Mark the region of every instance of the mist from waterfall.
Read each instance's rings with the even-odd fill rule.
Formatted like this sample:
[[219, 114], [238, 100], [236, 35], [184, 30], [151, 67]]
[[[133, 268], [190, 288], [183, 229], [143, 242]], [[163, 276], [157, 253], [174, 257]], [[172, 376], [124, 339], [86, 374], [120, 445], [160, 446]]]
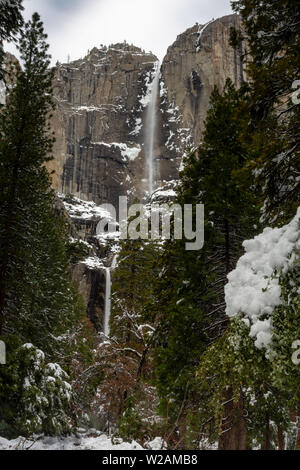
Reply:
[[145, 151], [147, 166], [147, 170], [148, 190], [150, 196], [153, 193], [155, 181], [154, 168], [154, 153], [156, 140], [157, 120], [157, 101], [159, 94], [160, 75], [160, 71], [161, 65], [159, 61], [155, 63], [154, 78], [152, 82], [151, 89], [150, 101], [146, 111], [145, 128], [146, 135], [145, 136]]

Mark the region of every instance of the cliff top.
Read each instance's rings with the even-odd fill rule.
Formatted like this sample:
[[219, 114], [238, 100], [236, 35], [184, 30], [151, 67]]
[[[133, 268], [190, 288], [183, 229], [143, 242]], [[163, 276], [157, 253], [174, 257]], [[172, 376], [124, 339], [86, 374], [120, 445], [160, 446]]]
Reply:
[[102, 44], [98, 47], [94, 47], [92, 50], [88, 51], [88, 54], [83, 58], [77, 59], [69, 63], [59, 64], [65, 66], [72, 65], [77, 66], [84, 62], [98, 63], [110, 57], [118, 56], [127, 60], [128, 60], [129, 56], [133, 58], [142, 58], [142, 60], [146, 59], [150, 62], [154, 62], [158, 60], [156, 56], [152, 52], [148, 52], [132, 44], [128, 44], [125, 40], [123, 43], [118, 43], [112, 44], [108, 46]]
[[179, 34], [174, 42], [168, 49], [167, 53], [168, 55], [169, 50], [175, 47], [181, 43], [185, 41], [188, 36], [194, 36], [193, 40], [195, 44], [196, 49], [200, 48], [200, 46], [202, 35], [210, 31], [217, 23], [221, 23], [226, 26], [226, 25], [230, 26], [233, 24], [239, 25], [241, 21], [239, 15], [235, 14], [231, 14], [218, 18], [214, 18], [208, 22], [204, 24], [195, 23], [192, 27], [188, 28], [184, 33]]

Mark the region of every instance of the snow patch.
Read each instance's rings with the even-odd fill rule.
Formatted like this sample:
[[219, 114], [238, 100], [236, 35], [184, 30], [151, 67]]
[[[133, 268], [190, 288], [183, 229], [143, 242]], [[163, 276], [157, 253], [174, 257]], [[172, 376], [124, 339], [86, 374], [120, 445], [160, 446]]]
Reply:
[[58, 196], [62, 201], [68, 214], [72, 218], [88, 220], [95, 219], [101, 219], [105, 218], [110, 219], [112, 218], [110, 213], [102, 207], [97, 205], [92, 201], [85, 201], [78, 198], [74, 196], [68, 196], [62, 193], [57, 193]]
[[204, 25], [200, 25], [198, 31], [198, 37], [196, 45], [196, 50], [198, 53], [201, 49], [201, 39], [203, 34], [206, 29], [211, 23], [215, 21], [216, 20], [212, 19]]
[[144, 450], [137, 442], [133, 441], [130, 443], [125, 442], [121, 439], [118, 439], [114, 444], [109, 437], [94, 430], [89, 438], [89, 433], [85, 436], [54, 437], [38, 436], [30, 438], [18, 437], [17, 439], [9, 440], [0, 437], [0, 450], [28, 450], [26, 449], [35, 450]]
[[99, 269], [104, 268], [104, 265], [101, 259], [93, 255], [93, 257], [89, 257], [80, 263], [83, 264], [92, 269]]
[[129, 159], [130, 161], [134, 161], [138, 156], [141, 151], [141, 147], [140, 146], [136, 147], [128, 147], [127, 144], [123, 143], [118, 143], [114, 142], [110, 143], [100, 142], [92, 142], [92, 145], [100, 145], [104, 146], [108, 148], [114, 147], [120, 149], [123, 159], [125, 160]]
[[226, 313], [230, 318], [242, 313], [250, 321], [250, 336], [255, 339], [255, 343], [258, 348], [269, 348], [272, 336], [272, 314], [275, 308], [281, 305], [281, 288], [279, 280], [281, 274], [286, 274], [293, 264], [296, 257], [296, 251], [300, 249], [300, 206], [296, 215], [290, 223], [280, 228], [267, 228], [259, 235], [254, 238], [243, 243], [246, 252], [239, 260], [236, 268], [228, 276], [228, 283], [225, 287]]

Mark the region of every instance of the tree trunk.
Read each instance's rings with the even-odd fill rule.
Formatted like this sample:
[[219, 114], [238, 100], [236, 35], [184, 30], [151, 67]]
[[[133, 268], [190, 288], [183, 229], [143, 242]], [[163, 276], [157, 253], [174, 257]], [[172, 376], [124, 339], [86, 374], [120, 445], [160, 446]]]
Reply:
[[231, 388], [225, 393], [226, 401], [224, 406], [225, 418], [223, 419], [222, 432], [219, 441], [219, 450], [248, 450], [247, 439], [247, 430], [246, 423], [244, 415], [244, 409], [242, 396], [241, 395], [237, 403], [234, 403], [232, 396], [233, 396], [233, 392]]
[[278, 427], [278, 450], [285, 450], [285, 440], [283, 430], [281, 426], [279, 424]]
[[270, 431], [270, 422], [269, 417], [267, 414], [266, 420], [266, 424], [264, 434], [264, 439], [263, 443], [261, 447], [261, 450], [271, 450], [271, 446]]

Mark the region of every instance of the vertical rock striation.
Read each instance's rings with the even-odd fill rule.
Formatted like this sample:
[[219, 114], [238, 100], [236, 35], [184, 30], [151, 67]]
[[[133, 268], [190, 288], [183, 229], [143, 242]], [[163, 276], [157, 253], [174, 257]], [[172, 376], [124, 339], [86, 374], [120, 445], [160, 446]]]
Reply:
[[[131, 200], [137, 197], [142, 198], [147, 188], [145, 148], [144, 144], [147, 140], [146, 129], [146, 110], [150, 103], [151, 83], [155, 76], [155, 65], [157, 58], [151, 53], [147, 53], [136, 47], [123, 43], [107, 47], [95, 48], [84, 58], [68, 64], [57, 64], [53, 89], [57, 106], [52, 122], [56, 137], [53, 160], [49, 165], [49, 170], [55, 170], [53, 185], [57, 190], [75, 195], [86, 200], [92, 200], [99, 204], [107, 202], [117, 205], [119, 195], [128, 195]], [[241, 28], [240, 16], [228, 15], [201, 27], [197, 24], [179, 36], [169, 48], [162, 64], [157, 103], [157, 132], [153, 140], [153, 171], [156, 181], [156, 187], [177, 178], [182, 156], [186, 148], [200, 143], [211, 92], [215, 84], [221, 89], [229, 76], [238, 87], [243, 79], [243, 72], [240, 54], [229, 45], [230, 27]]]
[[162, 64], [161, 94], [162, 98], [161, 110], [163, 115], [162, 122], [162, 133], [160, 140], [162, 149], [166, 148], [165, 156], [172, 152], [178, 168], [182, 156], [187, 146], [199, 145], [204, 128], [204, 124], [209, 104], [210, 95], [215, 85], [221, 90], [224, 86], [226, 79], [230, 78], [238, 88], [244, 79], [244, 73], [241, 58], [242, 51], [236, 51], [229, 44], [231, 27], [241, 29], [241, 21], [238, 15], [229, 15], [203, 25], [195, 25], [177, 37], [176, 41], [169, 48]]
[[[53, 187], [64, 194], [59, 195], [72, 221], [70, 232], [71, 237], [88, 247], [89, 251], [81, 261], [72, 265], [72, 278], [77, 284], [87, 306], [87, 314], [98, 331], [108, 331], [108, 303], [105, 317], [105, 299], [110, 293], [110, 265], [113, 252], [96, 237], [96, 226], [104, 215], [99, 205], [107, 202], [117, 207], [119, 195], [128, 195], [131, 203], [135, 197], [142, 199], [150, 187], [165, 186], [165, 191], [156, 190], [151, 201], [159, 201], [174, 196], [173, 186], [178, 174], [183, 155], [189, 146], [194, 146], [200, 143], [209, 104], [210, 95], [215, 85], [222, 89], [228, 76], [239, 87], [244, 77], [240, 52], [233, 50], [229, 43], [231, 27], [241, 28], [240, 18], [236, 15], [229, 15], [201, 26], [197, 24], [179, 36], [169, 48], [157, 75], [157, 57], [125, 42], [107, 47], [95, 48], [84, 58], [68, 64], [57, 64], [54, 83], [54, 93], [57, 106], [52, 121], [52, 126], [56, 136], [53, 161], [48, 164], [49, 170], [53, 170]], [[78, 197], [72, 199], [68, 193]]]
[[54, 159], [49, 165], [49, 170], [56, 170], [53, 179], [53, 187], [65, 193], [70, 193], [84, 199], [102, 203], [107, 202], [116, 204], [119, 193], [126, 196], [128, 190], [134, 193], [135, 183], [143, 170], [141, 126], [144, 109], [143, 102], [152, 70], [157, 59], [153, 54], [144, 52], [140, 49], [125, 43], [108, 47], [94, 48], [86, 57], [69, 64], [57, 64], [54, 83], [54, 93], [57, 106], [52, 121], [56, 137], [54, 152]]

